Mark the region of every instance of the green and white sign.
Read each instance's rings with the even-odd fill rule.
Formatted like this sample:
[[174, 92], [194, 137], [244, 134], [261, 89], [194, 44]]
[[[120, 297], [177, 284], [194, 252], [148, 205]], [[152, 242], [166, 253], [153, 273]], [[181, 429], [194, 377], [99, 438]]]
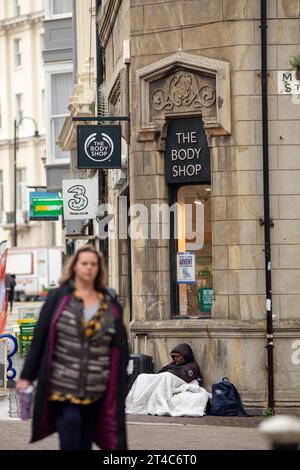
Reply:
[[33, 212], [34, 217], [57, 217], [63, 214], [63, 199], [59, 197], [54, 198], [33, 198], [32, 202], [32, 206]]

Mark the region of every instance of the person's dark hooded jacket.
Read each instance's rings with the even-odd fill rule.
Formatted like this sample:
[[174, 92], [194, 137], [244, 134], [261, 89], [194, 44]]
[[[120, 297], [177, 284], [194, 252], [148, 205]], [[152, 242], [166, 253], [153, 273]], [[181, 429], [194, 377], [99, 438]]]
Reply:
[[177, 346], [171, 351], [170, 355], [176, 353], [181, 354], [184, 358], [184, 363], [178, 365], [173, 361], [158, 371], [158, 373], [169, 372], [175, 375], [183, 380], [188, 383], [192, 382], [194, 380], [198, 380], [199, 384], [202, 380], [202, 378], [198, 364], [195, 361], [193, 353], [191, 348], [188, 344], [184, 343]]

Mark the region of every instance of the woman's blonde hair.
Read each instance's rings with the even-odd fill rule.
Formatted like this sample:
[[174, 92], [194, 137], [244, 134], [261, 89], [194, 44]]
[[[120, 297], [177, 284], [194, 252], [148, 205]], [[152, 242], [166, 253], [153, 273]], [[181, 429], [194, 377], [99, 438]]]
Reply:
[[78, 261], [79, 257], [81, 253], [92, 253], [96, 255], [98, 260], [98, 270], [97, 275], [95, 279], [94, 286], [96, 291], [102, 291], [104, 288], [104, 280], [105, 274], [103, 266], [102, 256], [93, 245], [88, 244], [79, 248], [71, 258], [67, 262], [64, 268], [64, 271], [60, 280], [60, 285], [64, 285], [70, 281], [75, 279], [75, 273], [74, 269]]

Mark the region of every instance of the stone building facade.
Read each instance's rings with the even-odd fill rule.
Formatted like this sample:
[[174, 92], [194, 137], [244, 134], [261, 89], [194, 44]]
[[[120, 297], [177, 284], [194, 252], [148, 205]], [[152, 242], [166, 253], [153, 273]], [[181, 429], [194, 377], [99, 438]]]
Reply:
[[[186, 309], [189, 287], [178, 287], [173, 283], [176, 266], [176, 247], [166, 239], [115, 240], [110, 242], [110, 280], [125, 298], [131, 299], [130, 329], [133, 349], [153, 355], [157, 368], [167, 362], [170, 349], [179, 342], [190, 342], [208, 386], [228, 375], [239, 389], [247, 405], [264, 407], [267, 399], [266, 342], [266, 310], [264, 258], [263, 199], [262, 119], [261, 106], [260, 0], [107, 0], [102, 3], [99, 29], [106, 60], [106, 85], [110, 113], [117, 115], [130, 115], [130, 124], [122, 122], [122, 135], [128, 150], [128, 167], [123, 178], [114, 171], [109, 171], [109, 198], [117, 208], [119, 196], [129, 193], [130, 203], [143, 203], [148, 207], [154, 203], [169, 203], [179, 199], [180, 185], [166, 184], [165, 163], [168, 141], [169, 123], [187, 118], [199, 123], [208, 145], [210, 156], [210, 179], [198, 180], [198, 189], [202, 184], [209, 193], [209, 203], [205, 205], [208, 226], [203, 243], [212, 249], [199, 273], [210, 271], [214, 297], [211, 311], [205, 315], [189, 315]], [[289, 69], [290, 56], [299, 52], [300, 0], [275, 0], [268, 2], [269, 104], [271, 215], [274, 223], [271, 233], [274, 326], [275, 330], [274, 355], [275, 396], [277, 407], [299, 407], [300, 283], [300, 190], [299, 186], [300, 112], [289, 96], [278, 96], [277, 71]]]

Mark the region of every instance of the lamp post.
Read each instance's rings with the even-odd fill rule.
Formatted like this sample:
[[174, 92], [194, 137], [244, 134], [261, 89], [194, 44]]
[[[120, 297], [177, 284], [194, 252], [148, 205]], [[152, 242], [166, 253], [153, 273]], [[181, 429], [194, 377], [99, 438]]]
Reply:
[[39, 137], [38, 125], [34, 118], [25, 116], [18, 119], [20, 120], [15, 119], [14, 122], [14, 223], [13, 242], [13, 246], [16, 247], [17, 245], [17, 149], [18, 133], [18, 129], [22, 123], [25, 119], [30, 120], [34, 123], [35, 127], [35, 130], [34, 137]]

